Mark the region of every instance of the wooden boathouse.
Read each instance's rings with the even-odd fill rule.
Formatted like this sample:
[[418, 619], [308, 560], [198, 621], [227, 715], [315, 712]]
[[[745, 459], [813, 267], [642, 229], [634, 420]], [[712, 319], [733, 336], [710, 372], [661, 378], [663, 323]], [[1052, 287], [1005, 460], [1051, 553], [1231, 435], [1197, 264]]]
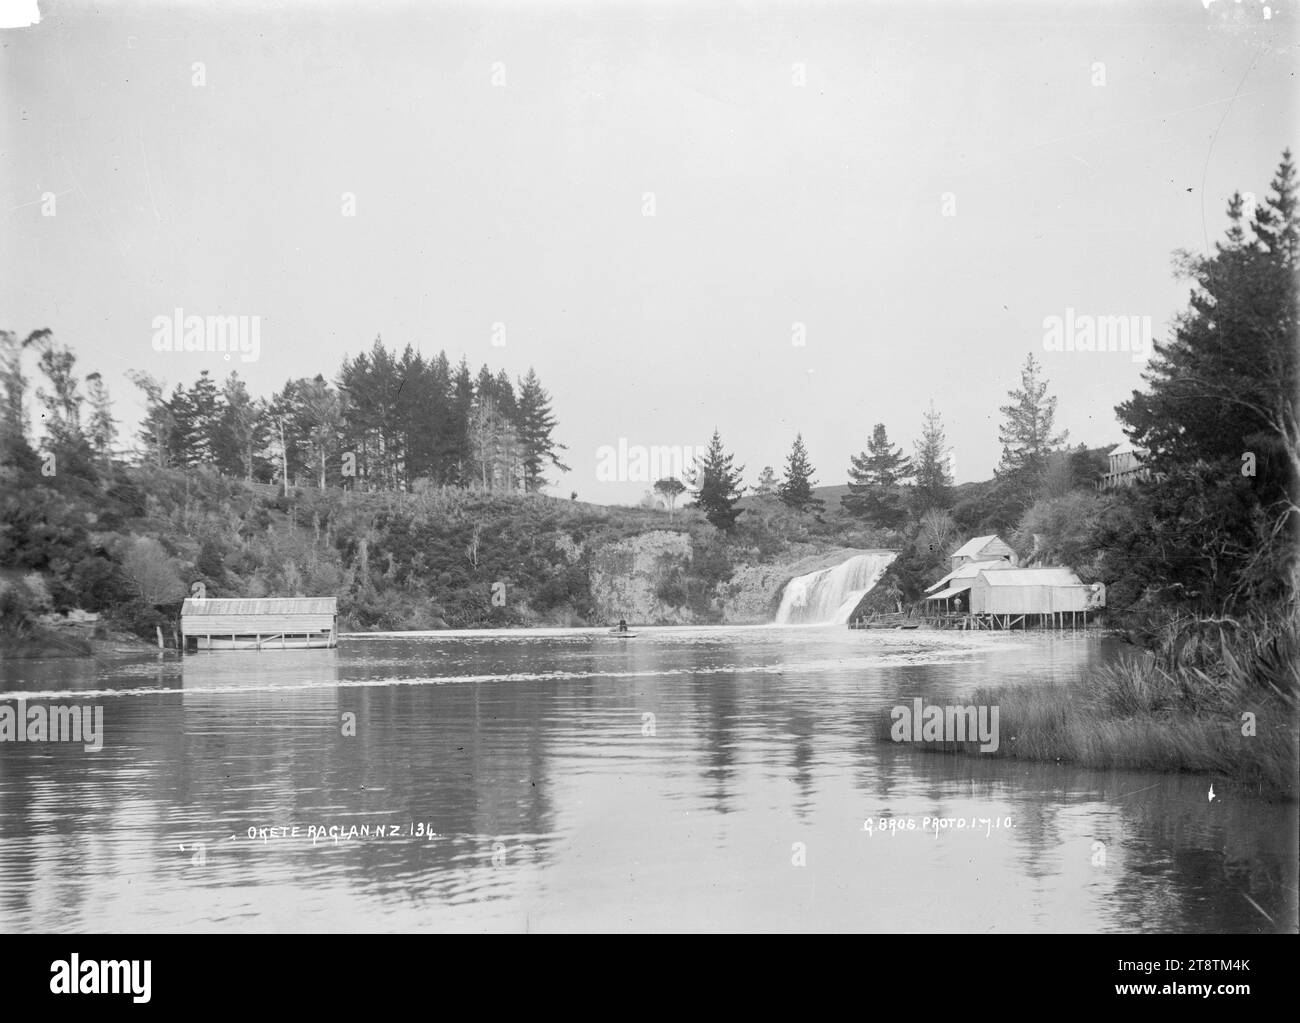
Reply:
[[970, 540], [952, 556], [952, 571], [930, 586], [922, 604], [925, 619], [936, 626], [961, 629], [1076, 628], [1086, 625], [1088, 613], [1105, 607], [1104, 585], [1083, 583], [1073, 571], [1064, 567], [1019, 567], [1015, 552], [995, 535]]
[[1085, 585], [1071, 569], [1060, 567], [1043, 567], [993, 572], [982, 572], [974, 579], [970, 593], [970, 612], [976, 628], [1009, 628], [1042, 625], [1057, 628], [1076, 628], [1086, 624], [1087, 611], [1104, 605], [1104, 594], [1099, 585]]
[[184, 650], [243, 650], [333, 648], [337, 646], [337, 597], [291, 598], [185, 599], [181, 614], [183, 645]]

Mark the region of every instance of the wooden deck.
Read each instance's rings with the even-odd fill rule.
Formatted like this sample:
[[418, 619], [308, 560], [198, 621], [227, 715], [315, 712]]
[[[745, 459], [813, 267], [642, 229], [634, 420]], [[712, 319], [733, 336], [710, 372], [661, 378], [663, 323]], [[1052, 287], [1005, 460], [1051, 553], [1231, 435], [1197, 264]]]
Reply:
[[985, 613], [949, 613], [926, 616], [923, 620], [932, 627], [944, 629], [1002, 631], [1017, 629], [1040, 629], [1054, 631], [1078, 631], [1087, 627], [1088, 611], [1071, 612], [1003, 614]]
[[852, 630], [885, 629], [913, 629], [921, 626], [923, 619], [908, 612], [894, 613], [875, 613], [861, 617], [848, 623], [848, 627]]

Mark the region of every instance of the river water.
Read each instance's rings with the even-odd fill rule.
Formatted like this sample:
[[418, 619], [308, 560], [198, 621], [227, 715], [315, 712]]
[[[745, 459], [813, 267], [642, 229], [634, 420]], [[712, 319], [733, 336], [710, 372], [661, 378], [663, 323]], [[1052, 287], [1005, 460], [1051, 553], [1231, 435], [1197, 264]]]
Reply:
[[[1296, 928], [1296, 811], [1222, 790], [1212, 802], [1204, 776], [1092, 770], [931, 752], [878, 737], [880, 715], [914, 698], [953, 702], [990, 683], [1067, 687], [1118, 653], [1111, 642], [1081, 635], [851, 632], [843, 628], [645, 628], [628, 641], [576, 629], [344, 638], [337, 650], [0, 662], [0, 700], [103, 707], [102, 749], [71, 742], [0, 742], [0, 931], [613, 931], [1206, 932], [1290, 931]], [[884, 816], [902, 831], [863, 826]]]

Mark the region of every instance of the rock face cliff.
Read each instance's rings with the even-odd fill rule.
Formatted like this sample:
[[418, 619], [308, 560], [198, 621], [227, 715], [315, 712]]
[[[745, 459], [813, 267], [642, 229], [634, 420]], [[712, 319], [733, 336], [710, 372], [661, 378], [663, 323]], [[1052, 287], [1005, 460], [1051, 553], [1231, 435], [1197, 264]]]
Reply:
[[[592, 552], [590, 589], [597, 618], [611, 623], [624, 616], [632, 623], [657, 624], [690, 624], [701, 620], [697, 612], [680, 599], [669, 605], [662, 596], [671, 596], [674, 583], [691, 572], [692, 543], [688, 533], [662, 530], [647, 532], [612, 543]], [[852, 548], [836, 548], [818, 551], [808, 546], [772, 563], [756, 564], [736, 563], [730, 579], [717, 585], [714, 596], [712, 620], [732, 624], [760, 624], [774, 622], [784, 586], [793, 578], [837, 566], [866, 551]]]
[[662, 582], [688, 569], [692, 554], [690, 534], [673, 531], [651, 531], [610, 544], [593, 552], [589, 581], [596, 617], [614, 623], [622, 616], [632, 623], [661, 624], [686, 624], [695, 620], [690, 608], [668, 606], [656, 593]]

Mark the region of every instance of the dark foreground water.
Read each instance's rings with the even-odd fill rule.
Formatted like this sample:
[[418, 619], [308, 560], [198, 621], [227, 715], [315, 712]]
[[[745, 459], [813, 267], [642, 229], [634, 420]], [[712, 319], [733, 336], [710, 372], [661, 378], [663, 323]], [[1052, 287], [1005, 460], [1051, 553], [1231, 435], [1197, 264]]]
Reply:
[[[642, 629], [633, 641], [568, 630], [348, 639], [335, 651], [197, 654], [184, 660], [16, 661], [0, 667], [0, 702], [103, 707], [104, 745], [0, 742], [0, 929], [7, 931], [332, 930], [564, 930], [1167, 931], [1288, 931], [1296, 928], [1296, 811], [1220, 790], [1211, 802], [1205, 777], [1086, 770], [925, 752], [875, 737], [878, 714], [914, 697], [950, 702], [984, 684], [1014, 683], [1067, 687], [1117, 651], [1096, 637], [850, 632], [841, 628]], [[937, 829], [927, 818], [962, 819]]]

